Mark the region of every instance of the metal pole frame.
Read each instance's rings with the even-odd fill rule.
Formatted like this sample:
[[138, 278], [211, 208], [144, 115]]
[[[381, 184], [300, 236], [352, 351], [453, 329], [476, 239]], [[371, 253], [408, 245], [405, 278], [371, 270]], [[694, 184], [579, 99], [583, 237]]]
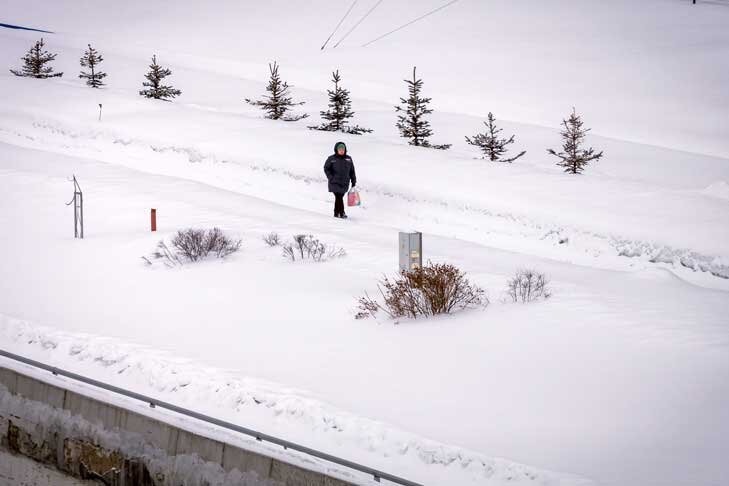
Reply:
[[74, 184], [74, 195], [72, 200], [65, 205], [74, 205], [74, 238], [84, 238], [83, 208], [83, 196], [82, 191], [74, 174], [71, 180]]

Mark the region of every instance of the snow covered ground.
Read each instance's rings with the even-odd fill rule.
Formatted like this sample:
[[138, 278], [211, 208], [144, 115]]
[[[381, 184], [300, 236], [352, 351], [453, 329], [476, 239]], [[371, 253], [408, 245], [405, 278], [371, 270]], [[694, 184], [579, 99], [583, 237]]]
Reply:
[[[39, 81], [0, 74], [0, 347], [287, 438], [430, 485], [507, 484], [720, 485], [729, 473], [723, 456], [729, 444], [729, 74], [729, 5], [664, 0], [599, 2], [463, 1], [365, 49], [358, 46], [442, 3], [385, 2], [336, 49], [318, 50], [349, 4], [322, 0], [307, 3], [157, 2], [153, 7], [136, 0], [114, 6], [114, 25], [102, 21], [107, 7], [94, 2], [7, 1], [0, 22], [55, 31], [44, 36], [63, 78]], [[490, 294], [490, 307], [425, 322], [355, 321], [355, 299], [396, 268], [397, 230], [423, 230], [426, 259], [459, 265]], [[268, 121], [241, 100], [262, 93], [269, 61], [276, 59], [310, 114], [324, 108], [331, 69], [340, 68], [345, 87], [351, 88], [358, 123], [376, 129], [372, 136], [344, 137], [357, 166], [364, 206], [350, 210], [350, 221], [334, 221], [321, 167], [338, 136], [305, 129], [317, 117], [289, 125]], [[143, 265], [158, 240], [189, 226], [217, 226], [243, 239], [242, 251], [228, 259], [171, 269]], [[455, 143], [448, 153], [408, 147], [396, 134], [393, 109], [414, 63], [425, 80], [425, 95], [434, 97], [434, 143]], [[594, 131], [587, 141], [607, 155], [579, 177], [563, 174], [544, 149], [559, 146], [558, 124], [574, 104]], [[486, 163], [462, 139], [476, 132], [490, 109], [528, 154], [508, 167]], [[305, 231], [346, 249], [347, 257], [322, 264], [291, 264], [261, 239], [273, 230], [285, 236]], [[503, 302], [505, 281], [519, 267], [535, 267], [551, 277], [554, 298], [527, 306]], [[184, 94], [173, 103], [153, 102], [136, 95], [151, 54], [156, 52]], [[76, 78], [78, 58], [89, 41], [104, 54], [109, 88], [93, 91]], [[0, 66], [15, 67], [38, 33], [0, 29]], [[76, 174], [84, 191], [86, 239], [73, 240], [70, 175]], [[341, 29], [340, 36], [375, 2], [362, 2]], [[157, 208], [159, 233], [147, 231], [151, 207]]]

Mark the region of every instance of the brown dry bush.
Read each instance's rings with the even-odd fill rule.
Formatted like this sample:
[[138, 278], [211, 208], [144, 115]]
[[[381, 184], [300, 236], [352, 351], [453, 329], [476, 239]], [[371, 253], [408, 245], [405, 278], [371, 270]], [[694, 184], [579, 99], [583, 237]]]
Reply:
[[463, 271], [450, 264], [430, 264], [410, 271], [402, 271], [392, 280], [385, 276], [378, 283], [381, 302], [366, 295], [358, 300], [358, 311], [355, 317], [359, 319], [375, 316], [379, 311], [383, 311], [392, 318], [408, 317], [415, 318], [420, 316], [427, 317], [440, 314], [449, 314], [455, 310], [488, 305], [489, 301], [483, 290], [469, 281]]

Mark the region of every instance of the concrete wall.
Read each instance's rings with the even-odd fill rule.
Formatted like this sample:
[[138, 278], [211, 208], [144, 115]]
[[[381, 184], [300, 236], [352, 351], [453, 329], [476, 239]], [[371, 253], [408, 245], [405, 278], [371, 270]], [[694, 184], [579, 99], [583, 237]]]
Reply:
[[[210, 485], [317, 486], [350, 486], [355, 483], [346, 482], [263, 455], [195, 434], [154, 419], [43, 382], [0, 366], [0, 459], [10, 453], [50, 466], [72, 477], [115, 486], [206, 486]], [[3, 474], [17, 474], [22, 465], [18, 460], [12, 461], [13, 467], [0, 465], [0, 486]]]
[[0, 447], [0, 486], [92, 486], [99, 483], [95, 481], [85, 481], [77, 479], [60, 472], [53, 467], [37, 462], [24, 456], [14, 454], [4, 451]]

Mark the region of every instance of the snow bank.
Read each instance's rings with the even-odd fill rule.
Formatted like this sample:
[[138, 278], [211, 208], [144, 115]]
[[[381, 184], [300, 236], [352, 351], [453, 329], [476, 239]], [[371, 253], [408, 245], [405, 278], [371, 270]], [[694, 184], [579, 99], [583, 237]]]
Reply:
[[[155, 398], [200, 411], [214, 411], [217, 417], [249, 427], [269, 427], [273, 423], [277, 429], [292, 429], [309, 443], [317, 443], [322, 439], [335, 446], [330, 452], [347, 456], [344, 452], [375, 462], [381, 468], [397, 468], [399, 476], [406, 470], [412, 475], [409, 479], [422, 481], [427, 484], [452, 484], [570, 486], [586, 486], [594, 483], [574, 476], [546, 471], [501, 459], [488, 457], [459, 447], [442, 444], [399, 430], [391, 425], [356, 416], [316, 400], [294, 394], [283, 386], [251, 378], [232, 378], [221, 370], [205, 368], [173, 358], [166, 353], [93, 336], [73, 335], [0, 315], [0, 343], [33, 358], [64, 366], [69, 370], [100, 380], [133, 387], [134, 391], [152, 394]], [[136, 449], [142, 444], [137, 441], [124, 441], [115, 436], [110, 440], [105, 433], [78, 418], [70, 419], [62, 413], [49, 411], [47, 406], [33, 407], [33, 419], [48, 426], [63, 427], [82, 427], [83, 432], [105, 447], [124, 451], [127, 455], [148, 457], [150, 451]], [[181, 457], [173, 460], [181, 475], [187, 470], [192, 478], [201, 462], [194, 457]], [[11, 413], [15, 407], [22, 406], [22, 399], [0, 393], [0, 407]], [[154, 466], [172, 467], [152, 457]], [[240, 476], [238, 472], [235, 477], [222, 483], [227, 484]]]

